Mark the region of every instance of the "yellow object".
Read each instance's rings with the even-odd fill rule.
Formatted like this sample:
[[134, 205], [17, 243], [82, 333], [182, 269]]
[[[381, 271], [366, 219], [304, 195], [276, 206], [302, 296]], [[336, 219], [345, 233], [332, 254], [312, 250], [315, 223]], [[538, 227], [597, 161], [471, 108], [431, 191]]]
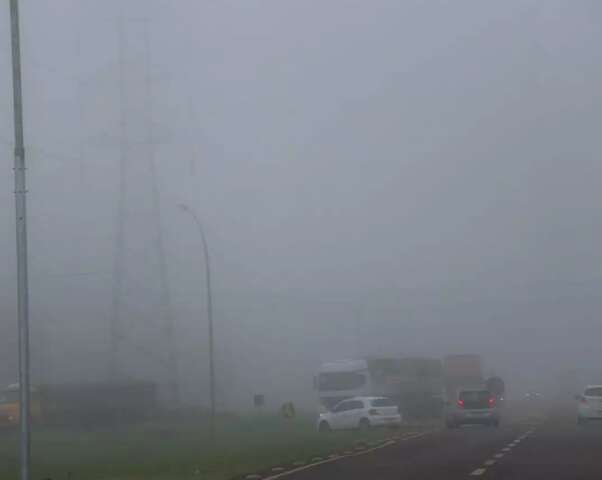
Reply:
[[[18, 425], [20, 420], [19, 389], [18, 385], [10, 385], [0, 393], [0, 427]], [[39, 397], [34, 389], [32, 389], [30, 399], [31, 405], [30, 407], [32, 420], [38, 420], [41, 416], [41, 407]]]

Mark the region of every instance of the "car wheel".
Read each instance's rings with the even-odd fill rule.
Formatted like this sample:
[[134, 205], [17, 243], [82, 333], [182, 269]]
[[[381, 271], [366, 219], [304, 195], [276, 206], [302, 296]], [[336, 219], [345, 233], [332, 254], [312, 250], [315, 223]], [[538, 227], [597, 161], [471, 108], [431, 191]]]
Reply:
[[453, 429], [458, 427], [457, 423], [454, 421], [450, 419], [447, 419], [446, 422], [446, 427], [449, 429]]
[[320, 433], [327, 433], [331, 431], [331, 427], [328, 422], [324, 421], [322, 421], [319, 425], [319, 429], [318, 429]]
[[491, 424], [493, 427], [498, 428], [500, 425], [500, 420], [494, 420]]
[[359, 423], [359, 429], [363, 431], [368, 430], [370, 427], [370, 421], [366, 418], [362, 418]]
[[584, 425], [586, 423], [586, 419], [584, 417], [578, 416], [577, 420], [577, 424], [580, 425]]

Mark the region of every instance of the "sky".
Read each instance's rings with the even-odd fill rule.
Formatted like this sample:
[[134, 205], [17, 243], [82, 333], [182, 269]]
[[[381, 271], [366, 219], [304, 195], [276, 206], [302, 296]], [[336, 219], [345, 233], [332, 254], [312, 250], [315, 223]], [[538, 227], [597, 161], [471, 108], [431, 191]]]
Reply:
[[[196, 210], [206, 231], [212, 262], [220, 401], [226, 406], [246, 405], [254, 393], [268, 391], [268, 399], [311, 398], [311, 376], [321, 361], [367, 355], [482, 353], [490, 370], [527, 380], [595, 362], [602, 325], [597, 320], [602, 273], [598, 259], [602, 224], [596, 207], [600, 200], [600, 52], [602, 10], [594, 0], [431, 1], [287, 0], [148, 0], [142, 1], [22, 0], [23, 67], [28, 171], [33, 370], [39, 382], [78, 381], [106, 376], [118, 215], [120, 146], [125, 138], [127, 156], [123, 259], [125, 331], [122, 359], [127, 374], [168, 381], [163, 363], [169, 347], [162, 326], [157, 238], [161, 231], [182, 384], [188, 402], [206, 402], [207, 340], [204, 265], [197, 227], [176, 207], [183, 202]], [[9, 23], [6, 10], [0, 13], [0, 168], [0, 256], [4, 269], [0, 270], [0, 350], [6, 358], [0, 379], [8, 383], [15, 374], [15, 271]], [[155, 161], [159, 208], [154, 208], [151, 157]]]

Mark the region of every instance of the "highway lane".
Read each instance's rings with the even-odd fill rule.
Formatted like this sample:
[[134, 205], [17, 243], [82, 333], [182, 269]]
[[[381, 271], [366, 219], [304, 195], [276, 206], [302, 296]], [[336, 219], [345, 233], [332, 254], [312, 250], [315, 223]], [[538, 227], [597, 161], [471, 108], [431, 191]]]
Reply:
[[505, 457], [487, 472], [487, 478], [498, 480], [531, 480], [535, 479], [558, 480], [593, 480], [602, 478], [602, 423], [578, 427], [575, 421], [575, 414], [567, 413], [549, 417], [547, 421], [536, 429], [531, 437]]
[[506, 420], [500, 428], [473, 426], [453, 430], [437, 429], [418, 437], [402, 438], [391, 445], [362, 455], [337, 460], [281, 477], [293, 480], [357, 480], [444, 479], [448, 480], [480, 478], [498, 480], [596, 480], [602, 478], [602, 423], [577, 426], [573, 408], [550, 411], [546, 415], [524, 416]]
[[452, 430], [439, 429], [417, 438], [401, 439], [391, 446], [360, 456], [342, 459], [285, 476], [293, 480], [363, 480], [372, 479], [387, 480], [412, 479], [465, 479], [473, 476], [488, 476], [493, 469], [517, 450], [528, 443], [537, 431], [537, 422], [522, 420], [508, 420], [500, 428], [477, 426], [473, 426]]

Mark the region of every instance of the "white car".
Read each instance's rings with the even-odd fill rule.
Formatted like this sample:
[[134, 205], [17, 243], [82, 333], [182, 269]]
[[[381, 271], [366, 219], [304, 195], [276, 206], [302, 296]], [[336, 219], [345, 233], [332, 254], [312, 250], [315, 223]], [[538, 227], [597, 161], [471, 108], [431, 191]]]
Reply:
[[578, 401], [578, 416], [577, 420], [578, 424], [583, 424], [590, 420], [602, 420], [602, 385], [590, 385], [585, 388], [582, 395], [577, 395], [576, 398]]
[[320, 414], [317, 423], [318, 432], [327, 432], [332, 430], [361, 429], [365, 429], [370, 427], [383, 426], [400, 427], [402, 419], [398, 406], [393, 400], [383, 397], [354, 397], [342, 401], [335, 405], [330, 411]]

